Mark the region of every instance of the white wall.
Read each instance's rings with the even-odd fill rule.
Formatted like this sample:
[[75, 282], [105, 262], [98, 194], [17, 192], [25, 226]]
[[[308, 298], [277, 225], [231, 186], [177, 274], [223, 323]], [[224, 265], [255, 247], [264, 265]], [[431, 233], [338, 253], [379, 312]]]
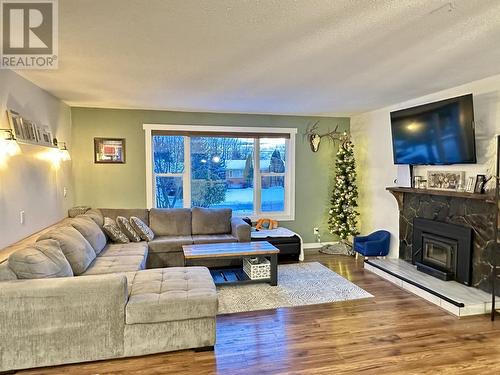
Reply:
[[395, 185], [394, 180], [397, 176], [398, 168], [393, 164], [390, 125], [390, 112], [396, 110], [465, 94], [473, 93], [474, 111], [476, 127], [476, 141], [478, 164], [472, 165], [437, 166], [416, 168], [415, 174], [425, 176], [427, 169], [460, 170], [466, 171], [467, 176], [474, 176], [480, 173], [486, 173], [487, 167], [487, 151], [488, 145], [495, 135], [500, 133], [500, 75], [476, 81], [373, 111], [351, 117], [351, 132], [355, 146], [359, 178], [359, 193], [361, 233], [365, 233], [378, 229], [388, 229], [392, 234], [390, 257], [398, 257], [399, 249], [399, 222], [398, 209], [395, 199], [384, 188]]
[[[56, 222], [66, 216], [68, 207], [73, 205], [73, 195], [71, 169], [71, 160], [58, 164], [46, 159], [52, 149], [35, 145], [25, 145], [19, 144], [20, 153], [10, 157], [1, 157], [0, 164], [0, 249]], [[71, 138], [71, 115], [70, 108], [59, 100], [13, 72], [8, 70], [0, 70], [0, 128], [10, 128], [5, 109], [12, 109], [31, 120], [50, 127], [54, 136], [59, 140], [69, 142]], [[20, 224], [20, 210], [25, 210], [25, 224]], [[63, 198], [63, 187], [68, 187], [68, 196]], [[71, 153], [71, 146], [68, 142], [68, 147]]]

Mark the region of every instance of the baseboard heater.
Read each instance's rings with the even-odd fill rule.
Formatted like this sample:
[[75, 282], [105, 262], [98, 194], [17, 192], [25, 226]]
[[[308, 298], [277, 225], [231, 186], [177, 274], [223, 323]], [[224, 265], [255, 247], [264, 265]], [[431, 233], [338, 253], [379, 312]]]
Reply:
[[436, 296], [457, 307], [461, 308], [465, 306], [463, 302], [458, 302], [448, 297], [437, 292], [422, 285], [415, 281], [408, 279], [405, 277], [391, 271], [383, 267], [378, 264], [374, 263], [369, 259], [364, 261], [366, 263], [385, 272], [390, 275], [395, 277], [405, 282], [415, 286], [427, 292]]

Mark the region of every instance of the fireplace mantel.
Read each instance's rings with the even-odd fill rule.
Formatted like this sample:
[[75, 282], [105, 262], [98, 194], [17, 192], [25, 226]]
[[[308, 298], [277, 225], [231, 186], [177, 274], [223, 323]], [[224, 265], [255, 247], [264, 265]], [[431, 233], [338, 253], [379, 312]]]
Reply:
[[420, 194], [440, 196], [455, 198], [471, 199], [478, 200], [486, 201], [488, 203], [494, 204], [494, 196], [489, 194], [484, 194], [464, 192], [449, 190], [425, 189], [414, 188], [404, 187], [388, 187], [385, 189], [395, 196], [396, 199], [401, 210], [403, 204], [404, 194]]
[[436, 195], [454, 197], [471, 199], [475, 199], [484, 200], [489, 202], [494, 203], [494, 196], [489, 194], [482, 194], [476, 193], [462, 192], [451, 190], [424, 189], [404, 187], [388, 187], [385, 189], [393, 193], [408, 193], [419, 194]]

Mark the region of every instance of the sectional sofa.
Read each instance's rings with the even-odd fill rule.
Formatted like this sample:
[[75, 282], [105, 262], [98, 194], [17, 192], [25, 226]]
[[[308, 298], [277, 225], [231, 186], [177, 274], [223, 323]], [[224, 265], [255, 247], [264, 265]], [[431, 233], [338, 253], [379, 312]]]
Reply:
[[[175, 350], [213, 346], [215, 342], [215, 319], [218, 305], [216, 289], [207, 267], [183, 267], [182, 245], [196, 243], [250, 241], [250, 227], [239, 218], [232, 218], [230, 210], [193, 209], [122, 210], [118, 209], [92, 210], [73, 219], [69, 218], [13, 246], [8, 260], [0, 264], [0, 372], [10, 370], [142, 355]], [[105, 215], [110, 218], [137, 216], [152, 227], [155, 235], [154, 240], [119, 244], [109, 243], [102, 230]]]

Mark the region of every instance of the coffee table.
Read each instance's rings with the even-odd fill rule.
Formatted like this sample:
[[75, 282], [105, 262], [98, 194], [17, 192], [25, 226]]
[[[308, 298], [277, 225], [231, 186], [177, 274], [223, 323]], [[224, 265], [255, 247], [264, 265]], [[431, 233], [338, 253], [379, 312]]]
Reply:
[[246, 257], [262, 256], [270, 259], [270, 278], [264, 279], [251, 280], [245, 273], [242, 268], [222, 269], [213, 269], [210, 271], [216, 285], [229, 284], [252, 283], [266, 282], [273, 286], [277, 285], [278, 272], [277, 261], [278, 249], [267, 241], [262, 241], [258, 242], [224, 243], [201, 244], [193, 245], [182, 245], [186, 264], [193, 260], [214, 259], [242, 259]]

